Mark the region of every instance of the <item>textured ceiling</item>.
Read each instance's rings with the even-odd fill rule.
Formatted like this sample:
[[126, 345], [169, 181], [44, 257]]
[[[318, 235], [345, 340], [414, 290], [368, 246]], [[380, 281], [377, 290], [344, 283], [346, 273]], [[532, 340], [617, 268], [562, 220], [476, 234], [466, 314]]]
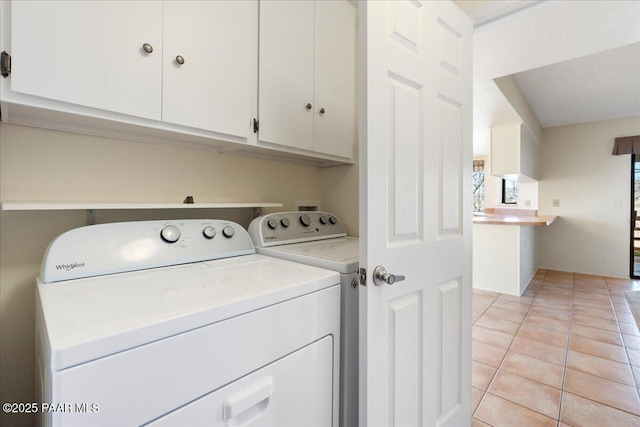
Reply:
[[515, 74], [514, 78], [538, 120], [543, 128], [640, 115], [640, 42], [629, 45]]
[[[585, 57], [601, 54], [605, 55], [609, 51], [640, 42], [640, 1], [577, 1], [545, 1], [482, 26], [475, 31], [473, 60], [474, 74], [474, 156], [484, 156], [488, 154], [488, 129], [495, 126], [516, 123], [523, 120], [514, 107], [500, 90], [494, 80], [502, 77], [565, 63]], [[596, 86], [577, 84], [577, 91], [596, 93]], [[534, 123], [526, 122], [536, 136], [540, 137], [540, 123], [536, 119]], [[538, 91], [549, 94], [554, 90], [543, 89], [541, 82]], [[553, 84], [556, 77], [551, 77], [546, 84]], [[582, 66], [588, 76], [586, 61]], [[541, 111], [549, 107], [538, 107]]]

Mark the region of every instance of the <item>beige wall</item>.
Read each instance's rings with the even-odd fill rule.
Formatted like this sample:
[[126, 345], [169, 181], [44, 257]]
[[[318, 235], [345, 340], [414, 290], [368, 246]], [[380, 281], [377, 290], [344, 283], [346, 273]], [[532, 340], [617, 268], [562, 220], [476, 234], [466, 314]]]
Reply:
[[[629, 277], [630, 201], [630, 156], [611, 156], [612, 149], [615, 137], [640, 134], [640, 116], [624, 119], [612, 120], [544, 129], [540, 155], [539, 210], [541, 214], [560, 215], [559, 219], [553, 224], [540, 230], [540, 267], [584, 273], [618, 277]], [[612, 207], [611, 200], [622, 200], [622, 207]], [[559, 199], [559, 207], [552, 207], [552, 199]]]
[[355, 237], [359, 237], [359, 178], [358, 155], [357, 151], [355, 155], [356, 163], [353, 165], [346, 165], [330, 167], [320, 169], [320, 178], [322, 205], [322, 209], [335, 214], [344, 224], [347, 230], [348, 235]]
[[[473, 159], [485, 160], [484, 168], [485, 172], [485, 208], [493, 208], [506, 206], [510, 209], [538, 209], [538, 182], [518, 182], [518, 201], [517, 205], [502, 205], [502, 179], [491, 175], [491, 159], [488, 157], [477, 157]], [[528, 205], [525, 203], [529, 201]]]
[[[284, 203], [283, 210], [294, 210], [296, 200], [322, 200], [323, 194], [319, 170], [315, 168], [217, 154], [211, 151], [169, 145], [137, 143], [12, 125], [0, 124], [0, 200], [134, 202], [181, 202], [188, 195], [194, 196], [196, 202], [266, 201]], [[30, 402], [34, 400], [34, 309], [35, 281], [46, 246], [56, 236], [67, 230], [85, 225], [85, 211], [33, 212], [1, 211], [0, 216], [0, 402]], [[234, 220], [246, 227], [251, 219], [251, 209], [227, 210], [97, 211], [96, 216], [97, 223], [134, 220], [208, 217]], [[336, 183], [341, 192], [334, 202], [322, 203], [328, 208], [336, 207], [344, 200], [352, 197], [353, 185], [349, 182], [353, 167], [331, 168], [322, 172], [324, 179]], [[24, 426], [33, 425], [33, 419], [28, 416], [8, 415], [1, 413], [0, 425]]]

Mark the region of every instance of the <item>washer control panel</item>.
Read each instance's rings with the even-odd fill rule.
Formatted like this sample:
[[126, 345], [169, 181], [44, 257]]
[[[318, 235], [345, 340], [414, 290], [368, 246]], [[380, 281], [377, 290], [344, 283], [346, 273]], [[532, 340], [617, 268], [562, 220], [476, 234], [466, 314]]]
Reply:
[[101, 275], [210, 260], [255, 253], [255, 248], [246, 230], [234, 222], [223, 220], [189, 220], [127, 222], [93, 225], [71, 230], [61, 235], [51, 242], [46, 252], [41, 269], [41, 278], [44, 283]]
[[293, 243], [340, 237], [345, 237], [347, 233], [341, 221], [335, 216], [327, 212], [313, 211], [294, 211], [269, 214], [254, 219], [249, 226], [249, 233], [256, 247], [265, 247]]

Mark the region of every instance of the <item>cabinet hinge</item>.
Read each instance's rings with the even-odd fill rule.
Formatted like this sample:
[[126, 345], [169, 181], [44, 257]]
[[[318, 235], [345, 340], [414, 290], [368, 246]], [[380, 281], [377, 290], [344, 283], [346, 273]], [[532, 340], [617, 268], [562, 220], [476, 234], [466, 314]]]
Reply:
[[256, 133], [259, 131], [259, 122], [258, 120], [254, 118], [253, 121], [253, 132]]
[[0, 75], [5, 78], [8, 77], [11, 72], [11, 57], [6, 51], [2, 51], [0, 54]]
[[361, 268], [363, 267], [359, 268], [359, 277], [360, 285], [365, 286], [366, 286], [366, 282], [367, 274], [366, 268]]

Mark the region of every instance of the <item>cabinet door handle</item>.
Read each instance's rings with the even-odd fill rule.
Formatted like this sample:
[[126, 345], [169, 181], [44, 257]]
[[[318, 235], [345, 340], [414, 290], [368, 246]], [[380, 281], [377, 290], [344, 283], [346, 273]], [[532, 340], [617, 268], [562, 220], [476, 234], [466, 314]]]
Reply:
[[175, 59], [178, 64], [180, 65], [184, 64], [185, 60], [184, 59], [181, 55], [177, 55]]
[[319, 112], [322, 116], [325, 112], [325, 109], [323, 108], [322, 107], [319, 111]]
[[306, 110], [309, 111], [310, 111], [312, 107], [311, 103], [307, 103], [306, 106]]
[[144, 43], [142, 47], [145, 52], [148, 53], [152, 53], [153, 51], [153, 47], [148, 43]]

